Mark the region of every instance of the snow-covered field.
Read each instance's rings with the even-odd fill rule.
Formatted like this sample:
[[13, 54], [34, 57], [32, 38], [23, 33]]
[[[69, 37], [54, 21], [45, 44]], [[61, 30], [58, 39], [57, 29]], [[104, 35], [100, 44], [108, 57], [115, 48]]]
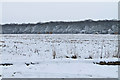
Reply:
[[[118, 66], [109, 65], [103, 65], [93, 64], [93, 62], [105, 61], [109, 61], [113, 60], [114, 61], [118, 61], [117, 57], [118, 53], [118, 36], [116, 35], [112, 35], [106, 34], [108, 35], [96, 34], [2, 34], [4, 35], [0, 35], [1, 40], [0, 42], [0, 46], [2, 49], [2, 62], [0, 63], [11, 63], [14, 65], [8, 66], [2, 66], [1, 64], [2, 70], [2, 77], [7, 78], [15, 77], [20, 78], [28, 78], [32, 77], [37, 78], [46, 78], [44, 77], [51, 78], [117, 78], [118, 76]], [[29, 63], [29, 66], [25, 65]]]

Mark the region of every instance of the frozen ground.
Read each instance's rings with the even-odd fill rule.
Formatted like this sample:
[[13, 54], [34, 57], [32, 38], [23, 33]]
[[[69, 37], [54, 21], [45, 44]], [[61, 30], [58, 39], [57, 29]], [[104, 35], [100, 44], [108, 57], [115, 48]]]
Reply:
[[[28, 78], [32, 77], [43, 78], [47, 77], [50, 78], [117, 78], [118, 76], [118, 66], [93, 64], [93, 62], [106, 61], [118, 61], [117, 57], [118, 53], [118, 36], [116, 35], [111, 35], [91, 34], [89, 35], [83, 34], [37, 34], [5, 34], [1, 36], [2, 40], [0, 42], [0, 46], [2, 49], [2, 63], [10, 63], [14, 64], [10, 66], [0, 66], [1, 67], [2, 67], [2, 77], [7, 78], [13, 77], [22, 78]], [[75, 60], [71, 57], [76, 56]], [[26, 63], [30, 64], [28, 67]], [[52, 58], [55, 56], [55, 59]]]

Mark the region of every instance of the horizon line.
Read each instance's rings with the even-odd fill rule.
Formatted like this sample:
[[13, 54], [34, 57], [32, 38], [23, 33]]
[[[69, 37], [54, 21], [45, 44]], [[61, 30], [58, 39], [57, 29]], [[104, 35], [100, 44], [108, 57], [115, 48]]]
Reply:
[[120, 19], [99, 19], [95, 20], [91, 19], [86, 19], [84, 20], [67, 20], [69, 21], [65, 20], [56, 20], [44, 21], [32, 22], [28, 22], [22, 23], [24, 22], [21, 23], [17, 22], [5, 23], [0, 23], [0, 25], [13, 24], [32, 24], [45, 23], [49, 23], [54, 22], [52, 23], [57, 22], [76, 22], [89, 21], [120, 21]]

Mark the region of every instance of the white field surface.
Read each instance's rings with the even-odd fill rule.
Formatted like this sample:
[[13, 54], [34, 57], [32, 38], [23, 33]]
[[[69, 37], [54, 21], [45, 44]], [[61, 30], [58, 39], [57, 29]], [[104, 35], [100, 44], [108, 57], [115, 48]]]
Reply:
[[[93, 62], [106, 61], [119, 61], [116, 57], [118, 53], [118, 36], [116, 35], [112, 35], [106, 34], [108, 35], [94, 34], [2, 34], [4, 35], [0, 35], [1, 40], [0, 43], [0, 48], [2, 48], [2, 62], [0, 62], [1, 63], [11, 63], [14, 65], [8, 66], [2, 66], [1, 64], [0, 68], [2, 68], [2, 77], [5, 78], [117, 78], [118, 76], [118, 66], [109, 65], [103, 65], [93, 64]], [[77, 59], [73, 59], [71, 58], [73, 55], [77, 55]], [[36, 63], [38, 64], [30, 64], [29, 66], [25, 65], [25, 63]], [[53, 59], [53, 54], [56, 54], [55, 59]], [[66, 56], [69, 57], [69, 58], [66, 58]], [[88, 58], [93, 58], [91, 59]]]

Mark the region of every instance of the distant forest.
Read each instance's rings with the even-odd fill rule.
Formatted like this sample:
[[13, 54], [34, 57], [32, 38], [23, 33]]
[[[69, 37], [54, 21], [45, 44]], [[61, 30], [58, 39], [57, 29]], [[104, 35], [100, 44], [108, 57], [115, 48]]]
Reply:
[[1, 25], [0, 26], [2, 26], [2, 33], [5, 34], [119, 34], [120, 22], [119, 20], [100, 20], [96, 21], [90, 20], [86, 20], [82, 21], [73, 21], [67, 22], [61, 21], [51, 22], [53, 21], [49, 22], [42, 23], [40, 22], [35, 24], [31, 23], [15, 24], [14, 23]]

